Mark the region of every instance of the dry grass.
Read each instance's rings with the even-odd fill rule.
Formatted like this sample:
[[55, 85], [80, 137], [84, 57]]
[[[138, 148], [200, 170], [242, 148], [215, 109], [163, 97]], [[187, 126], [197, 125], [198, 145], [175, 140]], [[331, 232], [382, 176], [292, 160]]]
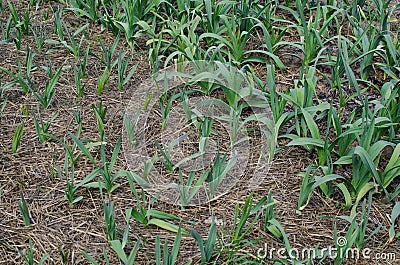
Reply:
[[[52, 140], [42, 144], [38, 140], [33, 121], [32, 115], [26, 116], [21, 113], [21, 108], [34, 112], [39, 104], [31, 94], [23, 95], [18, 92], [5, 92], [9, 101], [0, 121], [0, 250], [0, 264], [22, 264], [22, 260], [17, 251], [28, 249], [28, 238], [32, 239], [36, 261], [45, 253], [50, 253], [49, 264], [89, 264], [80, 253], [85, 250], [97, 260], [102, 260], [103, 247], [109, 252], [111, 264], [117, 264], [117, 258], [109, 248], [105, 229], [101, 196], [98, 190], [81, 189], [78, 193], [85, 198], [71, 208], [64, 196], [65, 183], [51, 174], [62, 163], [65, 151], [60, 144]], [[217, 220], [226, 220], [226, 230], [232, 225], [236, 203], [242, 204], [252, 190], [260, 198], [271, 190], [277, 202], [276, 215], [288, 234], [293, 247], [308, 247], [332, 245], [334, 219], [320, 219], [320, 215], [335, 216], [350, 214], [340, 207], [339, 193], [329, 201], [318, 191], [301, 215], [296, 212], [301, 178], [296, 175], [315, 159], [313, 155], [297, 148], [286, 148], [276, 156], [264, 181], [255, 187], [245, 188], [238, 184], [227, 194], [212, 203], [183, 210], [176, 206], [156, 201], [154, 208], [174, 214], [190, 222], [184, 223], [183, 227], [189, 230], [193, 228], [203, 235], [207, 234], [211, 216], [213, 211]], [[133, 78], [122, 92], [116, 89], [116, 74], [112, 76], [108, 86], [101, 96], [97, 95], [96, 81], [101, 72], [99, 60], [93, 57], [89, 57], [84, 98], [77, 99], [72, 68], [63, 72], [57, 88], [57, 97], [50, 108], [41, 114], [46, 120], [58, 111], [58, 116], [51, 125], [49, 132], [61, 138], [74, 131], [75, 122], [71, 111], [79, 106], [82, 111], [83, 128], [82, 137], [98, 140], [98, 129], [91, 106], [101, 100], [108, 109], [105, 126], [108, 141], [107, 148], [109, 155], [122, 129], [122, 118], [123, 112], [137, 86], [151, 74], [145, 47], [134, 52], [132, 63], [139, 62], [139, 67]], [[397, 241], [387, 246], [390, 207], [381, 196], [376, 196], [372, 205], [369, 232], [381, 222], [385, 222], [383, 228], [366, 245], [374, 252], [395, 252], [400, 259], [400, 248]], [[146, 244], [138, 253], [137, 264], [154, 264], [154, 243], [156, 234], [173, 242], [174, 235], [152, 227], [144, 227], [132, 220], [130, 234], [132, 240], [145, 240]], [[45, 73], [40, 67], [50, 63], [56, 68], [63, 64], [73, 64], [75, 59], [62, 49], [47, 53], [48, 46], [36, 55], [33, 62], [39, 67], [32, 73], [33, 81], [40, 87], [44, 86]], [[121, 185], [111, 196], [115, 204], [119, 235], [123, 233], [125, 210], [136, 205], [135, 199], [125, 179], [119, 179]], [[17, 51], [14, 45], [0, 45], [0, 66], [14, 68], [19, 57], [23, 63], [25, 50]], [[180, 264], [191, 259], [196, 264], [200, 258], [196, 242], [191, 238], [185, 235], [180, 252]], [[114, 37], [107, 31], [101, 32], [99, 26], [91, 25], [89, 41], [92, 53], [100, 54], [99, 36], [110, 45]], [[258, 246], [280, 247], [281, 243], [263, 231], [262, 222], [258, 222], [248, 237], [254, 239], [263, 237]], [[18, 206], [21, 191], [25, 195], [32, 218], [33, 224], [25, 228]], [[22, 123], [26, 124], [18, 153], [12, 155], [11, 148], [12, 139], [16, 126]], [[94, 169], [83, 158], [77, 165], [76, 177], [79, 181]], [[52, 17], [45, 21], [39, 12], [33, 19], [34, 23], [42, 23], [52, 38]], [[367, 260], [351, 260], [346, 264], [394, 264], [400, 260], [387, 262]], [[73, 28], [81, 24], [82, 20], [66, 12], [64, 17]], [[292, 68], [289, 72], [280, 74], [276, 77], [283, 85], [292, 78]], [[116, 165], [118, 169], [126, 169], [127, 165], [121, 152]], [[33, 35], [24, 39], [23, 45], [35, 46]], [[57, 5], [52, 2], [43, 4], [41, 9], [50, 13], [50, 5]], [[347, 224], [343, 221], [338, 221], [338, 230], [343, 233]], [[118, 50], [130, 49], [121, 40]], [[0, 20], [6, 21], [7, 11], [0, 13]], [[242, 251], [256, 255], [256, 250], [243, 249]], [[17, 1], [13, 1], [22, 10], [25, 5]], [[264, 75], [261, 67], [258, 74]]]

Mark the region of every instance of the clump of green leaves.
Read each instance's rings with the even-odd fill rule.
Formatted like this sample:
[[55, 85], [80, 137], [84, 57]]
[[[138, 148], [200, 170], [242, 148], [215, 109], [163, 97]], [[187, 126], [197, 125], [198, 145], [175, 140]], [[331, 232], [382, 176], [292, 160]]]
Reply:
[[206, 263], [210, 262], [214, 254], [217, 236], [217, 233], [215, 219], [213, 215], [211, 226], [209, 230], [208, 235], [206, 240], [201, 239], [203, 238], [198, 234], [198, 232], [192, 229], [191, 232], [192, 237], [197, 241], [199, 249], [200, 249], [201, 256], [201, 260], [202, 264], [206, 264]]
[[40, 109], [38, 109], [36, 115], [33, 111], [33, 116], [36, 132], [41, 143], [44, 143], [47, 139], [47, 134], [51, 124], [58, 115], [58, 112], [54, 113], [48, 122], [45, 122], [42, 117], [40, 111]]
[[34, 257], [33, 244], [31, 239], [29, 239], [29, 247], [24, 253], [18, 249], [17, 250], [20, 255], [23, 259], [27, 265], [32, 265], [36, 264], [41, 265], [51, 256], [47, 253], [43, 255], [38, 263], [36, 263]]
[[44, 90], [42, 94], [40, 91], [34, 90], [33, 91], [33, 92], [35, 96], [45, 109], [49, 108], [54, 98], [56, 91], [56, 86], [62, 70], [65, 68], [62, 65], [54, 74], [51, 66], [49, 67], [43, 67], [46, 71], [50, 79], [46, 82]]
[[189, 233], [185, 230], [181, 229], [178, 226], [164, 220], [173, 220], [177, 221], [181, 219], [170, 214], [160, 211], [152, 209], [149, 209], [147, 205], [141, 202], [147, 200], [143, 190], [142, 189], [141, 196], [137, 193], [134, 180], [132, 176], [129, 176], [128, 179], [133, 193], [137, 201], [137, 207], [132, 209], [131, 214], [134, 219], [146, 227], [150, 225], [154, 225], [159, 227], [165, 230], [171, 231], [176, 233], [178, 230], [182, 230], [182, 233], [187, 234]]
[[120, 53], [117, 60], [118, 72], [118, 83], [117, 88], [120, 90], [127, 84], [132, 77], [135, 72], [138, 65], [138, 63], [136, 63], [127, 73], [128, 69], [128, 65], [131, 58], [130, 54], [125, 59], [126, 53]]
[[[161, 245], [159, 236], [156, 237], [156, 247], [155, 251], [156, 257], [156, 264], [159, 265], [163, 264], [164, 265], [172, 265], [176, 264], [177, 258], [178, 258], [179, 250], [181, 242], [181, 237], [182, 231], [180, 227], [179, 227], [172, 247], [171, 252], [169, 252], [167, 239], [164, 243], [164, 245], [162, 251], [161, 250]], [[161, 259], [161, 254], [163, 255], [163, 259]]]
[[21, 201], [17, 203], [19, 207], [22, 215], [25, 226], [29, 226], [31, 223], [31, 217], [26, 201], [22, 192], [21, 193]]
[[17, 126], [13, 136], [12, 143], [12, 153], [17, 153], [18, 148], [20, 144], [21, 139], [23, 134], [24, 124], [24, 122], [21, 122], [23, 123]]
[[196, 182], [195, 181], [196, 170], [191, 170], [187, 177], [185, 179], [181, 170], [179, 170], [179, 184], [180, 182], [179, 188], [180, 202], [179, 202], [183, 208], [188, 205], [189, 205], [192, 200], [203, 186], [203, 184], [206, 180], [208, 176], [209, 172], [207, 171], [203, 172]]
[[106, 230], [108, 237], [108, 239], [109, 241], [116, 240], [116, 236], [117, 230], [115, 216], [115, 209], [114, 202], [113, 204], [110, 200], [107, 202], [103, 202], [103, 206], [104, 216], [106, 226]]
[[234, 156], [227, 161], [227, 154], [222, 155], [218, 152], [215, 158], [213, 166], [210, 172], [209, 173], [206, 181], [207, 181], [209, 188], [211, 197], [214, 197], [217, 190], [217, 189], [232, 167], [235, 166], [237, 160], [236, 156]]
[[391, 213], [391, 217], [390, 219], [391, 225], [389, 231], [389, 243], [390, 243], [395, 239], [393, 238], [398, 238], [400, 237], [400, 233], [399, 231], [396, 235], [395, 230], [395, 223], [396, 219], [400, 216], [400, 202], [397, 202], [395, 206], [393, 208]]

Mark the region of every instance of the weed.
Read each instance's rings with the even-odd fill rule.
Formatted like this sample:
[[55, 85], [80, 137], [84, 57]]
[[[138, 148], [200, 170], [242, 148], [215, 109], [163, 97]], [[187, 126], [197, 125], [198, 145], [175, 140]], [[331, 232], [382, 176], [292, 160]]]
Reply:
[[163, 157], [165, 159], [159, 158], [158, 160], [170, 171], [174, 171], [176, 167], [173, 163], [171, 159], [171, 154], [173, 147], [177, 145], [185, 139], [188, 135], [189, 134], [184, 134], [171, 142], [166, 149], [166, 147], [161, 147], [161, 146], [157, 140], [154, 140], [154, 143], [156, 147]]
[[180, 197], [180, 203], [183, 208], [188, 205], [189, 205], [191, 201], [196, 195], [202, 186], [203, 184], [207, 179], [209, 172], [207, 171], [202, 173], [201, 175], [195, 183], [194, 182], [196, 171], [190, 171], [190, 172], [185, 183], [182, 171], [180, 169], [179, 171], [179, 179], [180, 185], [178, 186]]
[[142, 203], [146, 198], [143, 189], [140, 197], [138, 193], [137, 193], [134, 182], [134, 178], [131, 176], [127, 176], [130, 184], [131, 190], [137, 200], [137, 208], [132, 208], [131, 214], [134, 219], [138, 222], [142, 224], [146, 227], [150, 225], [154, 225], [159, 227], [165, 230], [171, 231], [177, 233], [180, 229], [184, 234], [188, 234], [187, 231], [171, 223], [163, 220], [180, 220], [180, 218], [170, 214], [156, 210], [152, 209], [148, 209], [148, 207]]
[[45, 109], [49, 108], [54, 98], [56, 91], [56, 87], [57, 83], [62, 71], [65, 67], [61, 66], [54, 75], [51, 66], [49, 67], [44, 67], [45, 71], [46, 70], [49, 77], [49, 80], [46, 82], [44, 91], [41, 93], [38, 91], [33, 90], [34, 95]]
[[395, 233], [395, 222], [398, 217], [399, 215], [400, 217], [400, 202], [397, 202], [395, 206], [393, 208], [391, 214], [391, 216], [390, 220], [391, 224], [389, 231], [389, 243], [393, 241], [396, 236], [396, 238], [400, 237], [400, 232], [396, 234]]
[[47, 135], [49, 129], [51, 124], [58, 115], [58, 112], [54, 113], [48, 122], [43, 121], [43, 120], [40, 113], [40, 109], [38, 107], [37, 113], [37, 117], [33, 111], [32, 110], [36, 132], [38, 136], [41, 143], [44, 143], [47, 139], [46, 135]]
[[107, 202], [103, 202], [104, 218], [105, 218], [106, 230], [108, 236], [108, 240], [111, 241], [116, 240], [116, 236], [117, 230], [115, 216], [115, 209], [114, 202], [113, 204], [110, 200]]
[[211, 226], [209, 230], [207, 239], [203, 240], [199, 234], [195, 230], [191, 230], [191, 234], [193, 238], [197, 241], [200, 251], [201, 255], [201, 260], [203, 264], [210, 262], [214, 254], [217, 235], [216, 224], [213, 216]]
[[36, 264], [40, 265], [44, 264], [44, 263], [50, 256], [48, 253], [44, 254], [41, 258], [39, 262], [37, 264], [34, 260], [34, 256], [32, 240], [30, 238], [29, 240], [29, 247], [25, 252], [25, 253], [17, 249], [17, 250], [19, 254], [23, 259], [27, 265], [32, 265]]
[[99, 169], [95, 170], [85, 177], [82, 181], [75, 185], [75, 164], [80, 155], [74, 156], [75, 147], [82, 143], [78, 140], [77, 142], [77, 136], [70, 134], [73, 139], [75, 143], [72, 147], [67, 143], [62, 142], [61, 140], [53, 136], [49, 137], [54, 138], [63, 144], [66, 150], [64, 162], [63, 171], [59, 165], [57, 172], [60, 179], [65, 179], [67, 186], [65, 192], [65, 197], [68, 201], [71, 208], [75, 203], [76, 203], [82, 200], [83, 196], [76, 197], [77, 191], [83, 186], [91, 181], [100, 174]]
[[231, 234], [229, 236], [229, 241], [224, 244], [224, 248], [222, 253], [220, 249], [220, 255], [228, 261], [234, 263], [247, 258], [247, 254], [244, 254], [244, 256], [238, 255], [238, 251], [242, 248], [248, 246], [252, 246], [258, 240], [247, 240], [246, 237], [262, 214], [261, 210], [264, 205], [266, 201], [266, 198], [261, 199], [260, 202], [253, 206], [253, 192], [247, 198], [241, 210], [239, 207], [239, 204], [236, 204], [235, 211], [235, 215], [233, 221], [233, 226]]
[[[163, 264], [164, 265], [172, 265], [176, 264], [177, 259], [181, 242], [181, 230], [180, 226], [178, 230], [172, 247], [171, 252], [169, 252], [168, 247], [167, 241], [164, 242], [164, 246], [162, 252], [161, 249], [161, 245], [159, 236], [156, 237], [156, 247], [155, 251], [156, 257], [156, 264], [159, 265]], [[161, 252], [163, 255], [163, 259], [161, 259]], [[161, 264], [161, 260], [163, 261]]]
[[17, 153], [23, 133], [24, 126], [24, 122], [21, 123], [23, 124], [21, 124], [16, 127], [16, 131], [14, 133], [12, 141], [12, 153]]
[[85, 86], [86, 85], [82, 85], [81, 81], [82, 75], [82, 68], [75, 65], [74, 68], [74, 75], [76, 91], [78, 98], [81, 98], [83, 95], [84, 90]]
[[68, 10], [73, 11], [76, 15], [80, 16], [84, 16], [88, 18], [94, 22], [96, 24], [98, 23], [101, 17], [101, 14], [99, 14], [100, 3], [104, 2], [103, 1], [93, 0], [71, 0], [70, 3], [72, 7], [65, 10]]
[[29, 226], [31, 223], [31, 217], [26, 201], [22, 192], [21, 193], [21, 201], [17, 203], [21, 212], [25, 226]]
[[44, 29], [41, 23], [40, 25], [35, 27], [36, 28], [32, 28], [32, 33], [34, 37], [36, 44], [37, 49], [40, 51], [42, 51], [43, 48], [45, 43], [45, 38], [46, 34], [45, 27]]
[[133, 66], [127, 74], [126, 73], [128, 69], [128, 64], [130, 60], [130, 56], [128, 56], [125, 60], [126, 53], [120, 53], [117, 64], [118, 68], [118, 89], [121, 90], [128, 82], [132, 77], [138, 65], [138, 63]]
[[227, 161], [227, 154], [222, 155], [218, 152], [215, 158], [214, 163], [212, 169], [209, 173], [206, 180], [209, 186], [210, 194], [210, 195], [212, 199], [215, 195], [217, 189], [232, 167], [235, 166], [237, 159], [236, 155], [235, 155]]
[[[96, 265], [100, 265], [100, 263], [99, 263], [92, 257], [86, 252], [84, 251], [82, 251], [82, 256], [86, 259], [92, 263], [90, 264]], [[102, 261], [106, 262], [104, 263], [101, 264], [110, 265], [109, 260], [107, 253], [105, 249], [103, 249], [103, 257], [104, 257]]]

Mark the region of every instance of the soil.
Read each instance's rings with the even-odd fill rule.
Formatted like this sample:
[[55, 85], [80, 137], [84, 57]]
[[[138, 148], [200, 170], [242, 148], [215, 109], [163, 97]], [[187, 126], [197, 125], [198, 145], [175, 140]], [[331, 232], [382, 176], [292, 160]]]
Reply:
[[[46, 253], [50, 253], [49, 264], [90, 264], [80, 253], [85, 251], [98, 261], [104, 260], [103, 249], [107, 252], [111, 264], [118, 264], [118, 259], [108, 244], [104, 221], [102, 195], [98, 189], [80, 189], [77, 195], [85, 198], [71, 207], [63, 195], [66, 187], [65, 179], [60, 179], [56, 168], [63, 165], [65, 149], [57, 140], [49, 139], [44, 144], [39, 141], [35, 128], [32, 113], [36, 114], [39, 107], [43, 119], [48, 121], [54, 117], [48, 132], [62, 139], [69, 139], [69, 133], [75, 133], [77, 124], [74, 118], [74, 111], [81, 110], [82, 124], [81, 138], [99, 141], [98, 127], [92, 107], [102, 101], [107, 110], [105, 121], [106, 149], [109, 158], [122, 130], [124, 111], [136, 88], [151, 75], [152, 71], [147, 59], [147, 51], [145, 45], [135, 48], [129, 67], [138, 62], [139, 66], [129, 83], [121, 90], [117, 90], [117, 73], [113, 72], [102, 94], [97, 95], [97, 80], [104, 70], [100, 60], [93, 55], [89, 56], [86, 76], [83, 81], [85, 88], [83, 98], [78, 98], [75, 91], [73, 66], [79, 62], [64, 49], [45, 44], [42, 51], [35, 50], [34, 64], [38, 67], [31, 73], [32, 82], [37, 89], [42, 91], [48, 78], [41, 66], [51, 66], [53, 70], [69, 64], [71, 68], [63, 70], [57, 86], [56, 97], [48, 109], [43, 109], [32, 93], [24, 94], [18, 91], [6, 91], [1, 98], [8, 100], [0, 119], [0, 264], [22, 264], [23, 260], [18, 252], [27, 250], [31, 238], [36, 261]], [[333, 245], [333, 232], [336, 223], [339, 236], [344, 234], [349, 224], [343, 220], [335, 218], [320, 218], [324, 216], [345, 216], [351, 214], [341, 206], [343, 202], [341, 194], [334, 194], [329, 200], [317, 189], [307, 206], [301, 213], [296, 210], [302, 178], [297, 174], [318, 160], [316, 155], [296, 147], [284, 147], [278, 152], [262, 182], [250, 187], [238, 183], [225, 195], [207, 204], [182, 209], [178, 206], [159, 201], [153, 203], [153, 208], [173, 214], [185, 220], [182, 225], [187, 230], [194, 229], [206, 238], [212, 213], [219, 222], [218, 231], [228, 231], [233, 226], [236, 204], [242, 205], [250, 193], [254, 192], [256, 202], [271, 191], [276, 200], [275, 215], [288, 235], [292, 247], [300, 248]], [[394, 204], [386, 202], [383, 195], [374, 195], [367, 231], [368, 235], [383, 221], [382, 228], [364, 245], [375, 253], [396, 253], [397, 260], [348, 260], [343, 264], [400, 264], [400, 247], [398, 239], [388, 245], [389, 216]], [[154, 264], [154, 248], [156, 235], [172, 244], [175, 234], [151, 226], [145, 227], [131, 219], [130, 239], [144, 243], [137, 256], [137, 264]], [[115, 204], [118, 232], [118, 238], [122, 238], [125, 226], [125, 210], [138, 205], [126, 179], [120, 177], [117, 182], [121, 185], [108, 197]], [[33, 35], [24, 36], [21, 50], [16, 50], [14, 44], [0, 44], [0, 66], [9, 69], [17, 69], [18, 59], [24, 66], [27, 46], [36, 47]], [[259, 248], [283, 247], [281, 242], [263, 230], [263, 220], [258, 220], [247, 239], [263, 238], [252, 247], [242, 248], [239, 252], [255, 256]], [[92, 54], [101, 55], [100, 37], [106, 45], [112, 46], [115, 38], [110, 32], [90, 23], [88, 38], [82, 50], [89, 44]], [[285, 56], [283, 61], [288, 67], [287, 71], [276, 70], [277, 87], [283, 91], [291, 87], [302, 62]], [[57, 9], [57, 2], [43, 2], [39, 11], [34, 11], [33, 24], [43, 26], [47, 32], [46, 38], [57, 39], [53, 31], [53, 17], [43, 18], [43, 12], [50, 14]], [[197, 244], [191, 236], [183, 235], [179, 258], [179, 265], [191, 260], [195, 265], [201, 261]], [[80, 181], [95, 168], [85, 158], [80, 158], [75, 171], [75, 180]], [[337, 98], [320, 75], [318, 85], [318, 98], [334, 102]], [[22, 192], [30, 211], [32, 224], [25, 228], [18, 204], [21, 198]], [[23, 136], [17, 153], [13, 154], [11, 150], [13, 136], [17, 126], [24, 124]], [[63, 18], [67, 21], [72, 32], [86, 21], [70, 13], [64, 13]], [[127, 163], [121, 151], [114, 170], [127, 169]], [[258, 76], [265, 81], [265, 69], [261, 64], [255, 67]], [[121, 37], [117, 51], [131, 51], [129, 47]], [[0, 21], [7, 22], [9, 11], [4, 3], [5, 11], [0, 12]], [[25, 4], [14, 0], [17, 10], [25, 10]], [[0, 81], [2, 85], [9, 81], [6, 75], [0, 74]], [[221, 235], [220, 245], [227, 244], [227, 235]], [[381, 74], [372, 77], [377, 84], [381, 84]], [[322, 264], [331, 264], [332, 260], [325, 260]], [[147, 196], [147, 205], [152, 200]], [[286, 143], [281, 139], [280, 147]], [[99, 162], [101, 157], [94, 157]]]

